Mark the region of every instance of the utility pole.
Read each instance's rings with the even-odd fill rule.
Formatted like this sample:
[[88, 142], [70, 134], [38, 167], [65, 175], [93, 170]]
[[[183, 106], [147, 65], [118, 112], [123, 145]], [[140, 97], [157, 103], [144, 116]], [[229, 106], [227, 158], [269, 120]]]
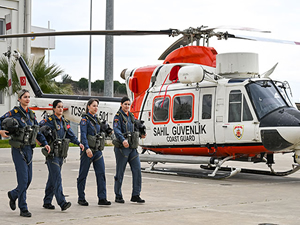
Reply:
[[[113, 59], [114, 61], [113, 54], [113, 36], [107, 35], [105, 37], [105, 70], [104, 91], [104, 95], [109, 97], [113, 97], [113, 92], [114, 94], [113, 87]], [[113, 30], [114, 28], [114, 0], [106, 0], [106, 30]]]
[[[88, 88], [88, 95], [91, 96], [91, 59], [92, 43], [92, 35], [90, 35], [89, 42], [89, 73]], [[90, 2], [90, 30], [92, 30], [92, 0]]]

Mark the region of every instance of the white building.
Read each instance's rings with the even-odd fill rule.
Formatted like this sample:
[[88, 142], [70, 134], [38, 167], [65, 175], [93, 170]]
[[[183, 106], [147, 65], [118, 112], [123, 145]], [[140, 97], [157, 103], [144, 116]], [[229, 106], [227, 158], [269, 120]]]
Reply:
[[[5, 16], [9, 14], [11, 15], [11, 27], [12, 33], [20, 33], [41, 32], [45, 32], [49, 31], [47, 28], [43, 28], [39, 27], [31, 26], [31, 0], [0, 0], [0, 34], [6, 34], [6, 29]], [[12, 39], [11, 49], [12, 51], [16, 50], [23, 54], [29, 56], [42, 57], [48, 49], [50, 50], [55, 48], [55, 38], [53, 37], [50, 38], [46, 37], [40, 37], [36, 38], [16, 38]], [[5, 93], [0, 92], [0, 116], [11, 109], [18, 104], [16, 95], [11, 96], [11, 101], [9, 96]], [[0, 58], [8, 49], [8, 39], [0, 39]], [[51, 29], [51, 31], [55, 31]]]

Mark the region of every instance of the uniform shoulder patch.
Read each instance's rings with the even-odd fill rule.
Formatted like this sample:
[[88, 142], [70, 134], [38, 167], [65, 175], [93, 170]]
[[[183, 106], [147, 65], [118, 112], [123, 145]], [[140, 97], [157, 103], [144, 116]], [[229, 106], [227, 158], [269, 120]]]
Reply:
[[38, 124], [43, 125], [46, 123], [46, 119], [42, 119], [44, 120], [40, 121], [40, 123]]
[[52, 118], [50, 117], [48, 117], [49, 121], [52, 121]]
[[86, 119], [82, 119], [80, 124], [84, 126], [86, 125], [87, 120]]
[[18, 113], [18, 110], [16, 109], [13, 110], [15, 111], [13, 112]]
[[115, 127], [118, 127], [118, 123], [119, 119], [115, 118], [117, 119], [114, 119], [113, 126], [113, 127], [117, 128]]
[[4, 118], [10, 117], [12, 115], [11, 112], [7, 112], [4, 116]]

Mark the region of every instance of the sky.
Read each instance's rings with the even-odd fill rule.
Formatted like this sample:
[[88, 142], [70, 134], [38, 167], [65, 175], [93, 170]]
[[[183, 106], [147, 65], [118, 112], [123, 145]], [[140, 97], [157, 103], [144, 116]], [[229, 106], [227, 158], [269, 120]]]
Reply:
[[[283, 1], [279, 0], [253, 0], [249, 1], [231, 0], [212, 0], [208, 1], [192, 0], [188, 1], [176, 0], [114, 0], [114, 30], [162, 30], [171, 28], [183, 30], [192, 27], [199, 27], [203, 25], [211, 27], [222, 26], [230, 26], [247, 27], [271, 31], [269, 34], [232, 30], [228, 30], [229, 33], [236, 34], [294, 41], [300, 42], [300, 0], [294, 0]], [[215, 48], [218, 53], [237, 52], [253, 52], [259, 54], [259, 72], [262, 73], [279, 63], [271, 78], [288, 81], [292, 89], [294, 101], [300, 102], [300, 46], [293, 45], [231, 39], [227, 40], [218, 40], [213, 37], [210, 41], [210, 46]], [[166, 48], [180, 37], [157, 36], [114, 36], [114, 80], [122, 81], [120, 77], [121, 71], [126, 68], [135, 68], [150, 65], [155, 65], [163, 63], [158, 58]], [[90, 30], [90, 6], [91, 0], [32, 0], [32, 25], [47, 28], [50, 20], [50, 27], [56, 31], [77, 30]], [[88, 78], [89, 64], [89, 36], [77, 36], [75, 37], [56, 37], [56, 48], [50, 52], [50, 62], [58, 65], [76, 81], [83, 77]], [[104, 36], [92, 36], [92, 81], [104, 79], [104, 64], [105, 42]], [[106, 0], [92, 0], [92, 30], [105, 30]]]

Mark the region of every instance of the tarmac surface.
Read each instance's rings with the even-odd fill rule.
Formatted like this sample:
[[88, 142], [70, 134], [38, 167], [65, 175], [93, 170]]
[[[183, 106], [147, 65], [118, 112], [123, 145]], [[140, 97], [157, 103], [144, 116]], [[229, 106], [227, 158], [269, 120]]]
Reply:
[[[105, 161], [108, 199], [112, 202], [112, 206], [97, 206], [96, 181], [92, 166], [87, 180], [86, 195], [89, 206], [85, 207], [77, 204], [77, 192], [76, 183], [79, 167], [79, 148], [72, 147], [69, 151], [69, 155], [62, 169], [63, 187], [66, 199], [73, 204], [70, 208], [62, 212], [54, 197], [55, 210], [48, 210], [43, 208], [44, 190], [48, 173], [43, 156], [39, 148], [34, 150], [33, 171], [33, 180], [27, 192], [27, 201], [32, 218], [20, 217], [18, 207], [14, 212], [9, 208], [7, 192], [16, 187], [16, 176], [14, 166], [11, 157], [10, 149], [0, 149], [0, 224], [90, 224], [120, 224], [124, 225], [147, 224], [173, 225], [182, 224], [228, 224], [232, 225], [249, 224], [263, 225], [286, 224], [300, 224], [299, 217], [299, 201], [300, 171], [286, 177], [279, 177], [262, 175], [244, 174], [240, 173], [233, 177], [221, 180], [203, 179], [199, 178], [158, 174], [142, 173], [143, 180], [141, 197], [146, 200], [146, 204], [130, 203], [132, 181], [129, 165], [127, 167], [123, 184], [123, 193], [125, 204], [115, 203], [113, 190], [115, 167], [115, 159], [112, 147], [106, 147], [103, 153]], [[281, 155], [276, 156], [274, 168], [280, 171], [290, 170], [292, 162], [291, 154]], [[195, 172], [200, 171], [199, 165], [161, 164], [156, 166], [168, 168], [174, 167]], [[257, 164], [249, 163], [229, 162], [225, 165], [252, 168], [268, 169], [264, 163]], [[142, 167], [147, 167], [148, 163], [142, 163]]]

